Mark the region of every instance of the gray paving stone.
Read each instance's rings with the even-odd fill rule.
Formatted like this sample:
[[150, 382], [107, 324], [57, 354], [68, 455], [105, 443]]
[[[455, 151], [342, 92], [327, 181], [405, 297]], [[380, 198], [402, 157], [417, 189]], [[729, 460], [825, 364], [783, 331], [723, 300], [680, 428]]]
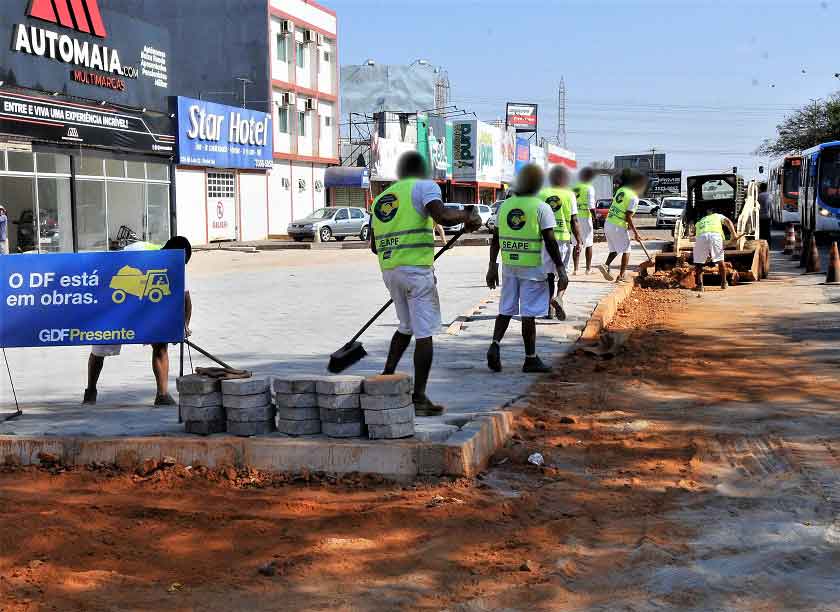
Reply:
[[185, 421], [185, 433], [201, 435], [209, 435], [219, 433], [223, 433], [228, 430], [226, 421]]
[[249, 378], [247, 379], [240, 379], [224, 380], [222, 383], [222, 392], [226, 395], [252, 395], [266, 392], [269, 388], [269, 383], [267, 378]]
[[275, 402], [278, 408], [306, 408], [317, 407], [317, 397], [315, 393], [286, 394], [278, 393], [275, 397]]
[[392, 395], [400, 395], [413, 392], [413, 379], [411, 375], [399, 372], [391, 375], [386, 375], [382, 374], [366, 378], [363, 385], [364, 394], [377, 396]]
[[413, 422], [408, 423], [401, 423], [386, 425], [368, 425], [368, 436], [370, 440], [379, 439], [394, 439], [410, 437], [414, 435], [415, 427]]
[[297, 436], [300, 435], [312, 435], [321, 433], [322, 429], [322, 425], [320, 420], [297, 420], [277, 419], [277, 431], [284, 434]]
[[348, 438], [361, 437], [364, 430], [364, 425], [361, 423], [340, 423], [342, 424], [324, 422], [321, 424], [323, 433], [332, 438]]
[[381, 410], [365, 411], [364, 420], [367, 425], [385, 425], [414, 422], [414, 405], [388, 410]]
[[315, 393], [317, 381], [323, 379], [323, 376], [280, 376], [273, 379], [272, 387], [275, 393], [290, 394]]
[[391, 410], [410, 406], [414, 407], [411, 393], [399, 395], [371, 395], [363, 394], [360, 399], [362, 409], [367, 411], [382, 410]]
[[363, 384], [364, 378], [360, 376], [342, 375], [344, 376], [331, 376], [325, 377], [317, 382], [316, 390], [319, 395], [338, 395], [357, 394], [361, 393]]
[[274, 420], [254, 422], [239, 422], [227, 421], [227, 432], [230, 434], [243, 437], [258, 435], [263, 435], [271, 433], [275, 431], [276, 427]]
[[270, 404], [261, 406], [245, 408], [232, 408], [226, 407], [227, 418], [228, 422], [256, 422], [260, 421], [273, 420], [276, 414], [276, 409], [273, 405]]
[[271, 396], [269, 391], [264, 392], [251, 395], [237, 395], [223, 394], [222, 404], [227, 408], [247, 408], [266, 405], [271, 403]]
[[330, 395], [318, 394], [317, 397], [318, 408], [345, 409], [360, 408], [360, 396], [357, 394], [335, 395]]
[[363, 423], [363, 414], [362, 410], [357, 408], [344, 409], [319, 408], [320, 421], [338, 424], [345, 423]]
[[185, 407], [222, 406], [222, 394], [219, 392], [209, 392], [211, 393], [193, 394], [189, 394], [183, 393], [179, 394], [179, 402], [180, 406]]
[[201, 394], [217, 392], [221, 391], [221, 384], [219, 380], [194, 374], [181, 377], [176, 380], [176, 387], [179, 393], [190, 394]]
[[415, 424], [415, 430], [414, 435], [417, 440], [424, 442], [441, 442], [445, 441], [458, 430], [457, 426], [438, 423], [424, 423], [417, 421]]
[[320, 420], [320, 413], [318, 407], [296, 408], [281, 408], [277, 407], [277, 417], [280, 419], [299, 421], [304, 420]]
[[226, 410], [220, 405], [216, 406], [181, 406], [181, 415], [184, 421], [202, 422], [219, 421], [226, 421]]

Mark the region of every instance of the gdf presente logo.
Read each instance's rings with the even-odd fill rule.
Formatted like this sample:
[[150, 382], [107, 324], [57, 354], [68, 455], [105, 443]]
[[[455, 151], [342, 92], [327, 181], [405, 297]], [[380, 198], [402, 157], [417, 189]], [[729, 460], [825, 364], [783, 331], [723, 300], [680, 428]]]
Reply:
[[525, 226], [526, 222], [526, 218], [525, 214], [523, 210], [518, 208], [514, 208], [508, 212], [507, 217], [507, 223], [510, 228], [514, 230], [520, 230]]
[[32, 18], [38, 19], [84, 33], [91, 34], [101, 38], [107, 37], [107, 33], [97, 0], [31, 0], [30, 6], [27, 15]]
[[378, 220], [384, 223], [392, 221], [395, 217], [398, 211], [399, 205], [399, 201], [397, 197], [392, 194], [387, 194], [379, 199], [374, 206], [374, 213]]
[[556, 212], [560, 209], [562, 205], [561, 201], [559, 197], [555, 195], [556, 196], [551, 196], [545, 200], [554, 212]]

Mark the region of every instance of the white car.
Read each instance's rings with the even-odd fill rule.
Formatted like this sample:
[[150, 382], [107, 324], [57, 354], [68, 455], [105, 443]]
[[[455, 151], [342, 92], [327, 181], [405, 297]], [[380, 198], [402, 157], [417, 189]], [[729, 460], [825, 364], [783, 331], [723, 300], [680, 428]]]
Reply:
[[656, 213], [656, 227], [659, 228], [676, 225], [677, 220], [681, 218], [686, 207], [687, 199], [682, 197], [664, 197], [662, 202]]
[[475, 209], [478, 213], [480, 217], [482, 222], [482, 226], [489, 227], [488, 224], [493, 214], [493, 212], [490, 206], [485, 204], [479, 204], [475, 206]]
[[656, 210], [658, 208], [658, 204], [654, 200], [646, 199], [640, 199], [636, 211], [637, 214], [653, 214]]
[[504, 202], [504, 200], [497, 200], [492, 206], [491, 210], [491, 214], [489, 218], [485, 223], [487, 227], [490, 231], [495, 231], [498, 226], [498, 212], [501, 206]]

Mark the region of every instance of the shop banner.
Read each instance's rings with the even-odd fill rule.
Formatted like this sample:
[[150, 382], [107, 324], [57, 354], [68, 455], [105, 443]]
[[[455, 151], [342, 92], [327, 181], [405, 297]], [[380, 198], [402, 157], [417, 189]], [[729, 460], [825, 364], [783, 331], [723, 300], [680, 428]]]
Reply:
[[502, 138], [500, 129], [482, 122], [478, 122], [478, 160], [476, 176], [477, 182], [496, 184], [501, 183], [503, 161], [502, 156]]
[[269, 169], [273, 167], [273, 131], [270, 114], [188, 98], [178, 97], [178, 155], [180, 164], [207, 167], [250, 169]]
[[31, 347], [106, 344], [143, 344], [181, 341], [184, 335], [184, 252], [178, 250], [36, 255], [0, 256], [0, 347]]
[[[432, 178], [436, 180], [445, 180], [451, 177], [451, 159], [450, 155], [451, 147], [451, 122], [447, 122], [444, 118], [433, 116], [429, 118], [428, 132], [427, 135], [429, 156], [428, 158]], [[420, 141], [418, 141], [418, 150], [420, 150]], [[418, 139], [420, 135], [418, 132]]]
[[530, 162], [535, 164], [544, 169], [547, 169], [547, 163], [546, 152], [544, 148], [532, 145], [530, 148]]
[[508, 128], [502, 132], [502, 156], [503, 162], [501, 180], [504, 183], [511, 183], [515, 177], [516, 167], [516, 133], [514, 129]]
[[476, 169], [478, 145], [477, 121], [455, 121], [453, 127], [453, 179], [457, 181], [470, 182], [476, 181]]
[[577, 168], [576, 154], [557, 145], [548, 144], [547, 149], [547, 159], [549, 166], [559, 165], [563, 165], [571, 169]]
[[427, 114], [422, 113], [418, 113], [416, 120], [417, 138], [417, 151], [422, 155], [426, 162], [427, 166], [430, 170], [432, 166], [430, 156], [429, 132], [430, 128], [429, 118]]
[[454, 123], [451, 121], [447, 121], [445, 130], [446, 136], [445, 144], [447, 161], [447, 178], [453, 178], [454, 168]]
[[517, 174], [526, 165], [531, 161], [530, 141], [524, 138], [516, 138], [516, 152], [515, 171]]
[[415, 150], [414, 143], [408, 143], [393, 139], [382, 138], [375, 134], [371, 141], [371, 180], [382, 181], [393, 181], [397, 180], [397, 163], [401, 155], [406, 152]]
[[647, 195], [651, 197], [678, 196], [681, 194], [682, 184], [682, 170], [674, 171], [657, 171], [649, 172], [649, 182], [647, 191]]

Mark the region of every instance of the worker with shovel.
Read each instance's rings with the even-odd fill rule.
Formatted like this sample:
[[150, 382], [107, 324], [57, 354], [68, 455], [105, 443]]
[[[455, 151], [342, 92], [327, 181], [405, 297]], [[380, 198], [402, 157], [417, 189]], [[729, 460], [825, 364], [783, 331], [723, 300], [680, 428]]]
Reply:
[[728, 231], [734, 241], [740, 238], [732, 221], [724, 215], [713, 210], [696, 222], [695, 227], [696, 236], [693, 251], [693, 258], [695, 269], [696, 290], [700, 292], [704, 291], [703, 278], [703, 270], [707, 260], [711, 259], [711, 263], [717, 263], [721, 282], [721, 289], [726, 289], [728, 285], [727, 280], [726, 268], [724, 260], [724, 240], [723, 225], [726, 225]]
[[490, 248], [490, 260], [486, 281], [489, 289], [495, 289], [499, 283], [497, 257], [501, 250], [503, 269], [501, 298], [491, 345], [487, 352], [488, 367], [496, 373], [502, 370], [500, 344], [513, 317], [520, 315], [526, 356], [522, 369], [526, 373], [548, 373], [552, 369], [538, 357], [536, 350], [536, 317], [546, 316], [549, 305], [549, 289], [546, 279], [546, 260], [550, 260], [557, 274], [557, 288], [563, 292], [568, 285], [568, 277], [559, 245], [555, 236], [556, 219], [554, 211], [538, 194], [544, 180], [544, 171], [538, 166], [531, 164], [524, 167], [516, 178], [515, 191], [517, 195], [508, 199], [501, 205], [498, 215], [498, 231], [494, 233]]
[[[644, 193], [647, 187], [648, 178], [636, 169], [625, 169], [621, 176], [621, 184], [614, 197], [604, 227], [604, 231], [609, 247], [609, 254], [604, 264], [597, 267], [607, 281], [624, 282], [631, 251], [631, 230], [639, 242], [642, 242], [635, 226], [633, 218], [639, 202], [639, 193]], [[619, 275], [615, 280], [610, 271], [610, 266], [618, 254], [622, 255]]]
[[467, 207], [463, 210], [444, 207], [439, 186], [428, 178], [428, 170], [424, 157], [414, 150], [401, 155], [397, 168], [398, 181], [377, 197], [371, 208], [371, 250], [377, 255], [385, 284], [392, 298], [399, 321], [399, 327], [393, 335], [383, 374], [393, 374], [411, 341], [415, 337], [414, 365], [415, 369], [413, 400], [416, 416], [437, 416], [444, 412], [444, 408], [433, 403], [426, 395], [426, 387], [433, 360], [433, 346], [432, 337], [441, 327], [441, 311], [433, 265], [434, 257], [434, 224], [449, 226], [463, 223], [465, 232], [473, 232], [481, 227], [481, 219], [474, 207]]
[[585, 252], [585, 264], [586, 274], [590, 274], [594, 242], [594, 232], [593, 219], [595, 215], [595, 190], [592, 184], [595, 175], [592, 167], [584, 167], [579, 174], [579, 181], [573, 189], [577, 202], [577, 216], [581, 240], [575, 240], [573, 254], [574, 268], [573, 275], [578, 273], [581, 251]]

